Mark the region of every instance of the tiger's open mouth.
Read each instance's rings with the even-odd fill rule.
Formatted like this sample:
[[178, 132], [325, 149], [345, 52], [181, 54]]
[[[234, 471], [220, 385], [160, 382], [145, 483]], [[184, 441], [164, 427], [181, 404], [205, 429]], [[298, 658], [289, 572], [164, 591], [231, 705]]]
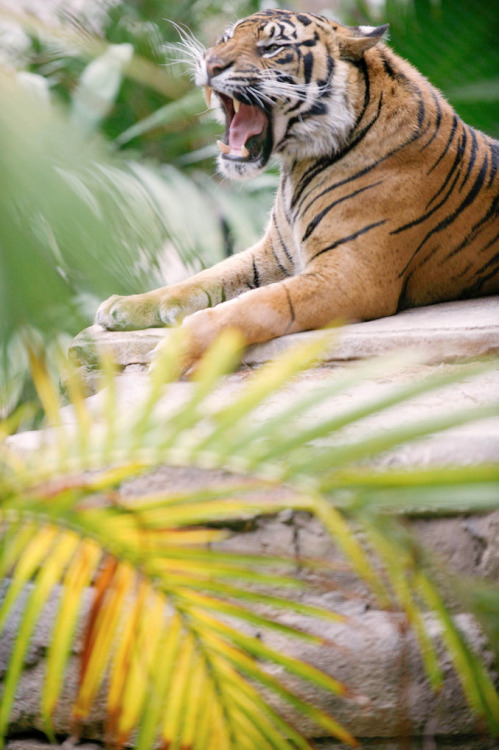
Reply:
[[[226, 126], [223, 141], [218, 141], [217, 144], [222, 154], [222, 158], [231, 161], [248, 163], [257, 161], [263, 166], [269, 159], [272, 149], [272, 135], [269, 114], [259, 106], [232, 98], [222, 93], [214, 91], [222, 105], [225, 114]], [[211, 91], [207, 86], [205, 90], [207, 103], [211, 97]]]

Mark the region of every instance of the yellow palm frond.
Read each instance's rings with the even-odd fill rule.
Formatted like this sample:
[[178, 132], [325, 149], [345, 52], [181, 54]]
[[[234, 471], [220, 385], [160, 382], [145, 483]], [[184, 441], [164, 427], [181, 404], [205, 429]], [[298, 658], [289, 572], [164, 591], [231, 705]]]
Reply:
[[[491, 502], [499, 477], [493, 467], [419, 472], [414, 482], [398, 471], [360, 469], [355, 461], [377, 450], [374, 439], [341, 442], [341, 427], [408, 398], [453, 382], [447, 374], [430, 378], [311, 427], [295, 420], [325, 399], [385, 367], [393, 368], [394, 358], [360, 367], [274, 413], [264, 429], [252, 417], [265, 400], [318, 358], [331, 339], [319, 337], [306, 351], [292, 350], [248, 379], [239, 397], [221, 407], [206, 406], [222, 377], [236, 362], [241, 343], [230, 331], [208, 354], [198, 370], [191, 395], [166, 421], [155, 407], [177, 375], [183, 333], [179, 330], [166, 340], [153, 369], [145, 398], [130, 415], [121, 411], [112, 362], [104, 357], [103, 374], [106, 390], [98, 416], [90, 415], [74, 372], [70, 374], [68, 390], [75, 407], [75, 425], [63, 426], [58, 409], [58, 391], [42, 361], [32, 354], [33, 375], [50, 427], [35, 453], [18, 454], [4, 443], [0, 454], [5, 469], [0, 488], [1, 572], [8, 584], [0, 612], [0, 630], [15, 606], [24, 601], [24, 617], [11, 654], [0, 711], [0, 734], [5, 734], [17, 683], [33, 630], [54, 587], [60, 594], [49, 653], [41, 710], [48, 734], [81, 617], [84, 621], [78, 690], [71, 717], [75, 727], [83, 723], [105, 691], [108, 733], [119, 748], [134, 739], [138, 750], [148, 750], [156, 744], [171, 750], [297, 749], [310, 745], [280, 713], [280, 704], [317, 725], [320, 732], [355, 747], [355, 739], [335, 719], [300, 696], [300, 685], [310, 684], [346, 700], [357, 697], [332, 676], [270, 647], [254, 635], [260, 628], [321, 646], [321, 638], [286, 624], [277, 614], [287, 610], [315, 618], [341, 622], [341, 615], [296, 600], [306, 583], [289, 575], [289, 560], [224, 551], [215, 544], [226, 537], [225, 523], [253, 519], [291, 508], [316, 515], [352, 568], [370, 586], [381, 606], [402, 609], [418, 637], [426, 670], [436, 689], [443, 678], [422, 614], [421, 599], [431, 607], [444, 626], [447, 644], [473, 709], [497, 729], [498, 698], [491, 679], [453, 624], [435, 586], [400, 543], [397, 534], [383, 535], [375, 520], [396, 493], [423, 487], [426, 501], [465, 480], [480, 491], [480, 503]], [[123, 482], [163, 463], [223, 469], [232, 473], [234, 480], [189, 491], [165, 492], [131, 498], [122, 493]], [[475, 408], [453, 416], [433, 419], [429, 431], [474, 419], [482, 411]], [[380, 450], [422, 433], [423, 427], [402, 428], [382, 437]], [[340, 436], [331, 446], [310, 443], [331, 433]], [[273, 493], [282, 476], [288, 478], [286, 493]], [[316, 570], [320, 562], [306, 559], [299, 562]], [[475, 373], [485, 372], [489, 364], [477, 363]], [[355, 533], [363, 527], [365, 539]], [[6, 435], [13, 422], [0, 431]]]

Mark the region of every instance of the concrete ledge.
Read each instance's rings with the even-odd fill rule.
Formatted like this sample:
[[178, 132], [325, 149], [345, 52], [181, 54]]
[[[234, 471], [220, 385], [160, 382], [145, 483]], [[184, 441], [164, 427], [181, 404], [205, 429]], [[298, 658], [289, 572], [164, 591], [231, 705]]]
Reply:
[[[331, 332], [331, 346], [325, 357], [326, 362], [331, 364], [370, 357], [408, 346], [425, 348], [427, 363], [445, 362], [499, 352], [499, 296], [474, 300], [452, 302], [407, 310], [393, 316], [362, 323], [354, 323]], [[71, 349], [72, 356], [83, 366], [91, 368], [95, 361], [95, 349], [105, 348], [121, 367], [150, 364], [153, 350], [169, 333], [168, 329], [150, 329], [126, 332], [109, 332], [95, 325], [81, 332], [74, 340]], [[275, 357], [281, 352], [301, 341], [305, 342], [321, 334], [313, 331], [285, 336], [259, 345], [251, 346], [244, 355], [243, 362], [250, 366], [258, 365]]]
[[[340, 701], [313, 690], [306, 696], [316, 704], [328, 709], [360, 739], [365, 750], [395, 750], [402, 746], [394, 737], [401, 737], [406, 750], [438, 750], [451, 747], [461, 750], [493, 750], [497, 741], [485, 739], [467, 705], [446, 653], [440, 653], [447, 684], [437, 697], [431, 692], [423, 672], [418, 649], [400, 614], [378, 611], [372, 595], [349, 569], [332, 574], [325, 585], [303, 595], [305, 601], [343, 612], [349, 621], [337, 625], [311, 622], [291, 613], [285, 615], [289, 624], [302, 625], [324, 636], [331, 643], [318, 648], [287, 640], [272, 633], [257, 633], [265, 641], [317, 666], [344, 682], [364, 701]], [[455, 360], [499, 352], [499, 296], [406, 311], [390, 318], [351, 325], [331, 333], [331, 347], [326, 357], [326, 367], [307, 372], [259, 407], [253, 419], [265, 421], [283, 404], [289, 403], [318, 385], [336, 379], [351, 366], [347, 363], [412, 345], [424, 347], [427, 363], [402, 372], [388, 372], [330, 399], [302, 417], [308, 425], [382, 396], [388, 390], [443, 367], [453, 371]], [[457, 610], [453, 588], [456, 577], [497, 581], [499, 574], [499, 512], [472, 516], [465, 512], [448, 518], [417, 518], [406, 521], [417, 540], [423, 542], [440, 576], [444, 594], [456, 615], [456, 621], [486, 665], [490, 667], [493, 659], [472, 616]], [[131, 332], [107, 332], [95, 325], [78, 335], [72, 345], [72, 356], [90, 373], [96, 364], [96, 349], [105, 348], [124, 372], [116, 379], [119, 404], [124, 414], [141, 401], [147, 388], [146, 369], [156, 345], [170, 334], [165, 328]], [[318, 556], [330, 561], [342, 560], [330, 537], [313, 518], [288, 512], [255, 523], [252, 528], [235, 533], [218, 545], [220, 549], [260, 554], [290, 554], [289, 576], [310, 575], [300, 570], [299, 557]], [[347, 440], [375, 433], [468, 405], [497, 403], [499, 391], [499, 366], [477, 379], [468, 378], [469, 365], [461, 367], [461, 382], [373, 415], [329, 439]], [[496, 416], [401, 447], [376, 459], [377, 464], [407, 467], [431, 465], [497, 462], [499, 455], [499, 421]], [[28, 734], [41, 727], [39, 696], [46, 648], [57, 601], [56, 591], [37, 630], [19, 689], [10, 731]], [[214, 478], [199, 468], [163, 466], [123, 487], [126, 497], [176, 488], [185, 489], [209, 484]], [[283, 337], [249, 349], [243, 362], [256, 367], [294, 344], [322, 334], [311, 332]], [[247, 377], [243, 371], [228, 377], [206, 401], [207, 412], [237, 397]], [[165, 421], [191, 395], [192, 382], [171, 383], [157, 407]], [[76, 687], [76, 655], [56, 717], [56, 730], [62, 734], [69, 732], [69, 704]], [[7, 636], [0, 643], [0, 688], [5, 664], [22, 616], [19, 611], [11, 620]], [[9, 444], [16, 450], [37, 450], [41, 432], [14, 435]], [[84, 738], [102, 740], [103, 713], [101, 704], [88, 722]], [[86, 400], [89, 411], [99, 416], [104, 395], [100, 393]], [[318, 750], [339, 750], [344, 747], [325, 738], [315, 738]], [[439, 644], [440, 629], [434, 618], [427, 616], [428, 630]], [[70, 406], [63, 411], [67, 427], [75, 420]], [[23, 747], [12, 741], [9, 750], [37, 750], [33, 744]], [[300, 722], [300, 729], [313, 737], [313, 728]]]

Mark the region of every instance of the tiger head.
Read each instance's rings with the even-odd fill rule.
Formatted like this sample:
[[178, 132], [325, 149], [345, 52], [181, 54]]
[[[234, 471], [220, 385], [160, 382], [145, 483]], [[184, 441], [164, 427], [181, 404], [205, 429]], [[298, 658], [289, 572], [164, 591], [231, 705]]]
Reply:
[[209, 104], [212, 91], [216, 94], [216, 102], [225, 124], [225, 136], [218, 144], [220, 149], [219, 168], [225, 176], [239, 180], [252, 178], [263, 169], [273, 153], [291, 159], [314, 158], [340, 150], [346, 143], [355, 124], [357, 103], [361, 94], [350, 85], [352, 63], [358, 63], [366, 51], [380, 40], [388, 27], [346, 27], [315, 14], [276, 9], [263, 11], [237, 22], [225, 31], [221, 38], [199, 57], [196, 73], [196, 83], [204, 87]]

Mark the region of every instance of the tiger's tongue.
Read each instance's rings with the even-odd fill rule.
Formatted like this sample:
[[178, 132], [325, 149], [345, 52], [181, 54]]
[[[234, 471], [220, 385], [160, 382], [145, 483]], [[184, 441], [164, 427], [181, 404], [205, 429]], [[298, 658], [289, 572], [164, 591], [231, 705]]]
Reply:
[[240, 151], [250, 137], [261, 133], [266, 125], [266, 118], [263, 112], [259, 108], [241, 103], [240, 105], [239, 112], [235, 113], [230, 125], [229, 134], [229, 145], [231, 149]]

